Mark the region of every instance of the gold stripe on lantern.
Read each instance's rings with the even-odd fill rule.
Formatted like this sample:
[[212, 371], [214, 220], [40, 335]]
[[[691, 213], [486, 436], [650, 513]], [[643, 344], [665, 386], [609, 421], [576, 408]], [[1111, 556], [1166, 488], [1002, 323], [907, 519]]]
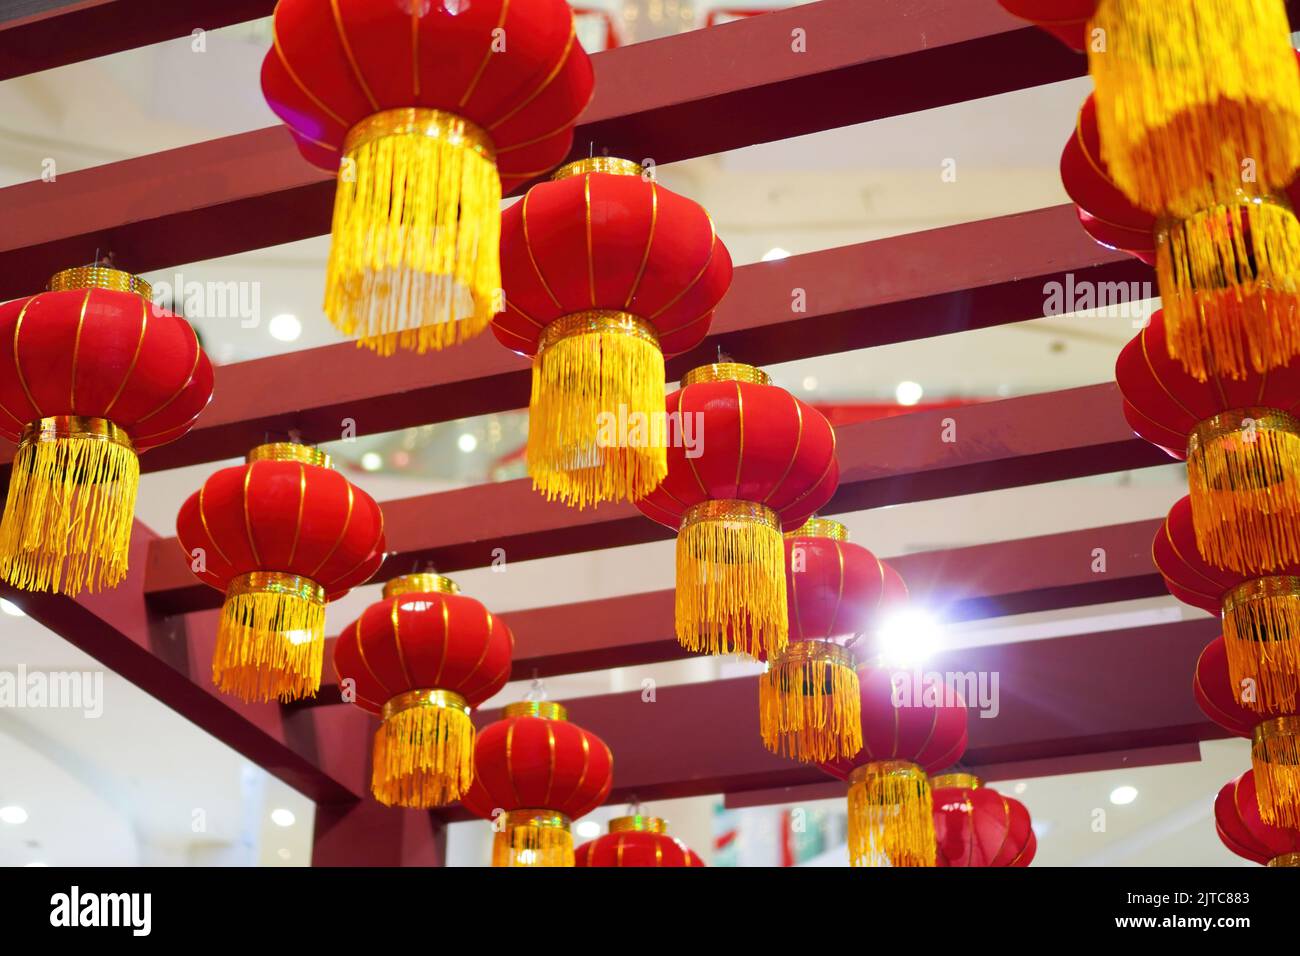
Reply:
[[854, 770], [851, 775], [848, 796], [848, 834], [851, 865], [858, 867], [887, 865], [897, 867], [930, 867], [935, 865], [937, 851], [930, 784], [923, 770], [910, 761], [890, 760], [869, 763]]
[[494, 823], [495, 832], [492, 861], [493, 867], [575, 867], [574, 849], [569, 818], [560, 812], [544, 809], [521, 809], [502, 813]]
[[818, 640], [791, 641], [784, 652], [770, 661], [759, 682], [761, 736], [768, 750], [800, 761], [821, 763], [856, 754], [862, 746], [860, 687], [851, 651], [837, 644]]

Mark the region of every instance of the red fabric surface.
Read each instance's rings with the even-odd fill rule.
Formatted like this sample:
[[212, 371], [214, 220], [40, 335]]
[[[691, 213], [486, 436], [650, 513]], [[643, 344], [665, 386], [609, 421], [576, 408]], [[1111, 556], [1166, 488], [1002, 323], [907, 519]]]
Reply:
[[1070, 48], [1081, 52], [1086, 49], [1087, 21], [1096, 10], [1097, 0], [999, 0], [1000, 4], [1009, 12], [1023, 19], [1028, 20], [1057, 37]]
[[700, 867], [705, 863], [681, 841], [666, 834], [633, 831], [606, 834], [575, 849], [575, 864], [580, 867]]
[[1029, 812], [1020, 802], [986, 787], [973, 789], [952, 787], [933, 790], [934, 818], [937, 846], [937, 867], [1023, 867], [1029, 865], [1037, 851]]
[[1240, 777], [1226, 784], [1220, 791], [1215, 801], [1216, 830], [1223, 844], [1233, 853], [1260, 864], [1267, 864], [1271, 859], [1284, 854], [1300, 852], [1300, 830], [1279, 828], [1265, 824], [1259, 814], [1253, 770], [1248, 770]]
[[507, 310], [494, 316], [492, 329], [503, 346], [527, 355], [535, 354], [542, 327], [563, 316], [592, 309], [621, 310], [637, 315], [657, 328], [663, 353], [669, 356], [694, 348], [706, 335], [713, 312], [731, 283], [732, 261], [703, 207], [639, 176], [591, 173], [535, 185], [526, 196], [503, 213], [501, 255]]
[[[785, 539], [787, 596], [790, 640], [844, 638], [869, 632], [890, 609], [907, 601], [906, 586], [898, 572], [861, 545], [819, 537], [795, 537]], [[795, 571], [795, 554], [801, 555], [803, 571]]]
[[73, 415], [108, 419], [129, 433], [138, 451], [172, 441], [188, 431], [211, 398], [214, 372], [189, 323], [134, 293], [93, 289], [48, 292], [0, 305], [0, 435], [17, 442], [25, 426], [43, 417]]
[[275, 43], [262, 65], [262, 90], [271, 109], [289, 126], [306, 160], [325, 168], [336, 168], [346, 132], [363, 118], [383, 110], [405, 107], [435, 108], [462, 116], [488, 131], [497, 150], [497, 160], [505, 192], [561, 163], [571, 147], [573, 124], [589, 102], [593, 87], [592, 64], [575, 36], [572, 15], [564, 0], [531, 0], [527, 3], [479, 0], [448, 9], [448, 5], [395, 3], [390, 0], [337, 0], [337, 20], [330, 0], [280, 0], [274, 15]]

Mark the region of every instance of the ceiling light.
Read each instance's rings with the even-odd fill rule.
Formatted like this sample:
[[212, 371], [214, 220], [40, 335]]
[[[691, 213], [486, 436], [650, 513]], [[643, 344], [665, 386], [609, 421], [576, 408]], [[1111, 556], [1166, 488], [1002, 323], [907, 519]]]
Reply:
[[805, 391], [814, 391], [818, 388], [819, 382], [815, 376], [806, 376], [803, 380], [802, 384]]
[[1134, 786], [1124, 785], [1115, 788], [1110, 795], [1110, 801], [1116, 805], [1126, 805], [1131, 803], [1136, 799], [1138, 792]]
[[576, 832], [579, 837], [586, 839], [591, 839], [600, 836], [601, 832], [600, 824], [591, 820], [582, 820], [576, 826]]
[[47, 863], [39, 861], [32, 861], [24, 865], [27, 867], [48, 867]]
[[787, 258], [792, 254], [787, 250], [780, 247], [774, 247], [766, 252], [762, 257], [762, 261], [769, 262]]
[[379, 470], [383, 465], [383, 458], [379, 453], [373, 452], [366, 452], [361, 456], [360, 463], [361, 468], [368, 472], [373, 472]]
[[288, 342], [296, 341], [300, 337], [302, 330], [301, 321], [293, 314], [285, 313], [274, 316], [270, 321], [268, 328], [270, 335], [279, 341]]
[[0, 610], [11, 616], [20, 617], [25, 616], [25, 612], [20, 607], [9, 600], [0, 598]]
[[1023, 782], [1017, 782], [1014, 786], [1014, 791], [1017, 795], [1024, 794], [1027, 789], [1027, 783]]
[[271, 818], [272, 822], [281, 827], [290, 827], [295, 823], [296, 819], [295, 815], [291, 810], [283, 808], [277, 808], [271, 812]]
[[12, 825], [18, 825], [24, 823], [28, 820], [28, 812], [23, 808], [16, 805], [8, 805], [10, 806], [0, 807], [0, 822]]
[[882, 659], [886, 665], [903, 668], [915, 667], [927, 660], [934, 653], [939, 641], [939, 624], [933, 615], [920, 608], [908, 608], [892, 615], [883, 622], [877, 634]]
[[922, 386], [914, 381], [902, 381], [896, 387], [896, 400], [900, 405], [909, 406], [916, 405], [924, 395]]
[[291, 858], [291, 853], [289, 849], [285, 848], [280, 848], [277, 852], [278, 857], [282, 860], [287, 861]]
[[465, 453], [471, 453], [478, 447], [478, 439], [471, 433], [464, 433], [459, 436], [457, 444], [460, 450]]

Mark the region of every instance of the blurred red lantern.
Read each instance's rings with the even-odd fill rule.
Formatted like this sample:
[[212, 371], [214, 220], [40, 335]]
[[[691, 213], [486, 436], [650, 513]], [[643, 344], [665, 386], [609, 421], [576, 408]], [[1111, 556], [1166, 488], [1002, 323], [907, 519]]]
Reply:
[[820, 764], [832, 776], [849, 781], [848, 816], [850, 862], [854, 866], [882, 865], [926, 867], [935, 865], [936, 851], [932, 796], [927, 774], [941, 771], [960, 759], [967, 744], [967, 712], [961, 697], [944, 689], [920, 686], [919, 674], [866, 665], [858, 669], [861, 692], [863, 747], [856, 755]]
[[638, 814], [611, 819], [609, 826], [609, 832], [578, 847], [574, 852], [577, 867], [703, 867], [703, 861], [681, 841], [667, 834], [667, 822], [660, 818]]
[[1252, 760], [1258, 791], [1260, 816], [1266, 824], [1294, 828], [1300, 827], [1300, 715], [1295, 714], [1296, 704], [1261, 708], [1262, 713], [1245, 705], [1245, 701], [1256, 703], [1257, 692], [1253, 681], [1235, 686], [1230, 679], [1224, 639], [1220, 637], [1209, 643], [1198, 660], [1194, 683], [1194, 693], [1198, 703], [1208, 717], [1232, 733], [1252, 740]]
[[777, 655], [787, 646], [788, 626], [782, 531], [796, 529], [829, 500], [838, 483], [834, 430], [820, 412], [772, 384], [766, 374], [752, 366], [721, 362], [692, 370], [682, 380], [682, 387], [667, 397], [668, 423], [684, 440], [669, 442], [667, 475], [657, 489], [636, 503], [643, 514], [678, 531], [675, 623], [678, 640], [688, 651]]
[[189, 430], [212, 396], [213, 372], [190, 324], [150, 302], [150, 285], [137, 277], [101, 266], [61, 271], [50, 280], [49, 291], [0, 306], [0, 436], [17, 443], [0, 530], [0, 578], [17, 588], [68, 594], [116, 586], [126, 577], [139, 475], [138, 453], [179, 438]]
[[592, 96], [591, 63], [577, 40], [572, 13], [564, 0], [476, 0], [472, 3], [378, 3], [373, 0], [279, 0], [273, 19], [274, 45], [263, 63], [262, 88], [270, 108], [286, 123], [305, 159], [327, 170], [339, 169], [324, 309], [337, 328], [387, 355], [397, 348], [439, 349], [481, 332], [498, 306], [500, 196], [557, 166], [570, 151], [574, 124]]
[[1226, 784], [1220, 791], [1215, 801], [1216, 830], [1222, 842], [1231, 852], [1260, 864], [1272, 867], [1300, 867], [1300, 828], [1280, 828], [1268, 825], [1260, 817], [1255, 789], [1255, 771], [1246, 771], [1242, 776]]
[[1123, 349], [1116, 364], [1116, 378], [1124, 397], [1126, 418], [1141, 437], [1187, 459], [1191, 510], [1199, 553], [1214, 566], [1244, 573], [1268, 571], [1300, 560], [1300, 418], [1300, 360], [1266, 374], [1248, 372], [1240, 381], [1213, 376], [1210, 381], [1199, 381], [1168, 356], [1164, 313], [1157, 311], [1147, 326]]
[[1096, 10], [1097, 0], [997, 0], [1006, 10], [1016, 16], [1029, 21], [1055, 36], [1076, 52], [1082, 52], [1086, 50], [1088, 21]]
[[382, 564], [384, 544], [382, 512], [372, 498], [331, 468], [329, 456], [312, 447], [290, 443], [271, 443], [250, 450], [246, 464], [216, 471], [182, 506], [177, 519], [178, 538], [198, 579], [225, 593], [213, 662], [214, 683], [222, 690], [246, 700], [291, 700], [315, 694], [319, 688], [323, 656], [325, 604], [368, 580]]
[[612, 788], [613, 754], [599, 737], [567, 721], [565, 707], [552, 701], [521, 701], [505, 706], [502, 719], [482, 729], [475, 744], [475, 779], [461, 802], [472, 813], [494, 823], [493, 866], [575, 866], [570, 824], [602, 804]]
[[1239, 687], [1249, 679], [1258, 690], [1257, 699], [1248, 705], [1261, 712], [1284, 707], [1294, 700], [1300, 681], [1300, 565], [1288, 565], [1269, 575], [1245, 575], [1218, 569], [1203, 560], [1197, 551], [1189, 498], [1185, 497], [1176, 502], [1153, 541], [1152, 555], [1170, 593], [1182, 602], [1222, 615], [1226, 652], [1232, 684]]
[[428, 809], [457, 801], [472, 783], [475, 731], [469, 713], [504, 687], [510, 676], [513, 637], [506, 625], [475, 599], [461, 595], [452, 580], [429, 572], [397, 577], [385, 583], [382, 600], [371, 605], [342, 632], [334, 648], [334, 666], [340, 682], [352, 681], [356, 705], [383, 718], [373, 746], [372, 791], [380, 804]]
[[862, 746], [859, 684], [851, 645], [875, 625], [886, 607], [906, 601], [906, 587], [898, 573], [866, 549], [849, 541], [845, 525], [825, 518], [810, 518], [802, 527], [785, 535], [785, 547], [789, 641], [786, 651], [767, 659], [768, 667], [759, 680], [760, 724], [764, 745], [770, 750], [802, 761], [823, 762], [857, 753]]
[[1036, 840], [1028, 810], [1019, 802], [984, 786], [979, 777], [966, 773], [948, 773], [931, 778], [938, 867], [1025, 867], [1031, 863], [1036, 852]]
[[526, 461], [535, 486], [547, 496], [580, 507], [606, 500], [635, 500], [654, 489], [667, 473], [664, 407], [664, 357], [688, 351], [705, 338], [714, 310], [731, 283], [731, 258], [703, 207], [662, 187], [636, 162], [600, 157], [569, 164], [502, 214], [502, 268], [507, 310], [495, 316], [492, 328], [502, 345], [534, 358]]

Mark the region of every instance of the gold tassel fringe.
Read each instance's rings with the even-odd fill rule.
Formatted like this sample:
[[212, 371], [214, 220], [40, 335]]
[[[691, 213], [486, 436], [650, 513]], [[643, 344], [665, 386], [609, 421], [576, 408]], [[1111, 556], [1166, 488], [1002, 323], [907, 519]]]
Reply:
[[373, 738], [372, 793], [382, 805], [425, 809], [447, 805], [459, 799], [469, 788], [473, 779], [473, 753], [476, 736], [468, 705], [464, 698], [452, 692], [418, 689], [394, 697], [383, 707], [383, 722]]
[[1272, 576], [1248, 580], [1229, 591], [1223, 601], [1223, 627], [1230, 679], [1234, 688], [1255, 687], [1255, 694], [1242, 700], [1245, 705], [1258, 712], [1273, 712], [1290, 709], [1300, 688], [1300, 577]]
[[1150, 212], [1184, 217], [1225, 199], [1244, 180], [1243, 160], [1253, 160], [1260, 186], [1267, 192], [1285, 187], [1300, 164], [1300, 81], [1283, 0], [1101, 0], [1090, 25], [1104, 41], [1104, 49], [1089, 49], [1089, 66], [1095, 85], [1103, 157], [1117, 185], [1131, 201]]
[[213, 659], [213, 681], [222, 692], [233, 694], [246, 702], [279, 699], [282, 703], [316, 695], [320, 685], [324, 647], [325, 594], [320, 586], [306, 578], [275, 572], [254, 572], [232, 580], [221, 613]]
[[1300, 421], [1283, 411], [1265, 408], [1248, 408], [1225, 412], [1199, 423], [1188, 438], [1188, 478], [1194, 530], [1201, 557], [1214, 566], [1246, 574], [1257, 574], [1300, 561]]
[[494, 836], [492, 867], [575, 867], [574, 847], [568, 818], [562, 814], [547, 810], [517, 810], [504, 813], [505, 819], [497, 822], [501, 827]]
[[1254, 730], [1252, 757], [1260, 816], [1265, 824], [1290, 829], [1300, 828], [1300, 716], [1284, 716], [1261, 722]]
[[385, 356], [401, 348], [422, 353], [456, 344], [482, 332], [494, 313], [501, 284], [499, 257], [501, 184], [489, 135], [464, 119], [437, 110], [412, 108], [378, 112], [349, 131], [336, 196], [323, 309], [343, 333]]
[[775, 658], [786, 648], [788, 637], [785, 561], [780, 519], [774, 511], [758, 503], [720, 498], [694, 505], [685, 512], [677, 539], [675, 607], [675, 631], [682, 646], [695, 653], [720, 654], [737, 653]]
[[860, 686], [850, 651], [838, 645], [816, 640], [790, 642], [785, 652], [769, 662], [759, 681], [760, 725], [764, 745], [772, 752], [804, 762], [822, 763], [855, 755], [862, 747]]
[[589, 311], [560, 318], [545, 328], [534, 363], [526, 460], [535, 487], [550, 500], [558, 499], [579, 509], [608, 500], [635, 500], [654, 490], [667, 474], [664, 360], [654, 328], [631, 314], [613, 311]]
[[1251, 370], [1261, 373], [1284, 364], [1300, 354], [1300, 222], [1284, 198], [1270, 197], [1256, 201], [1240, 201], [1212, 207], [1183, 220], [1162, 222], [1157, 234], [1156, 269], [1163, 303], [1169, 353], [1194, 377], [1204, 382], [1212, 373], [1240, 380]]
[[921, 768], [909, 761], [880, 761], [867, 764], [855, 770], [851, 776], [848, 797], [848, 835], [851, 866], [931, 867], [935, 865], [937, 851], [930, 784]]
[[139, 463], [127, 433], [105, 419], [70, 417], [46, 418], [25, 430], [14, 457], [5, 507], [0, 524], [0, 577], [14, 587], [31, 591], [56, 591], [73, 597], [84, 589], [93, 592], [120, 584], [125, 578], [139, 477]]

